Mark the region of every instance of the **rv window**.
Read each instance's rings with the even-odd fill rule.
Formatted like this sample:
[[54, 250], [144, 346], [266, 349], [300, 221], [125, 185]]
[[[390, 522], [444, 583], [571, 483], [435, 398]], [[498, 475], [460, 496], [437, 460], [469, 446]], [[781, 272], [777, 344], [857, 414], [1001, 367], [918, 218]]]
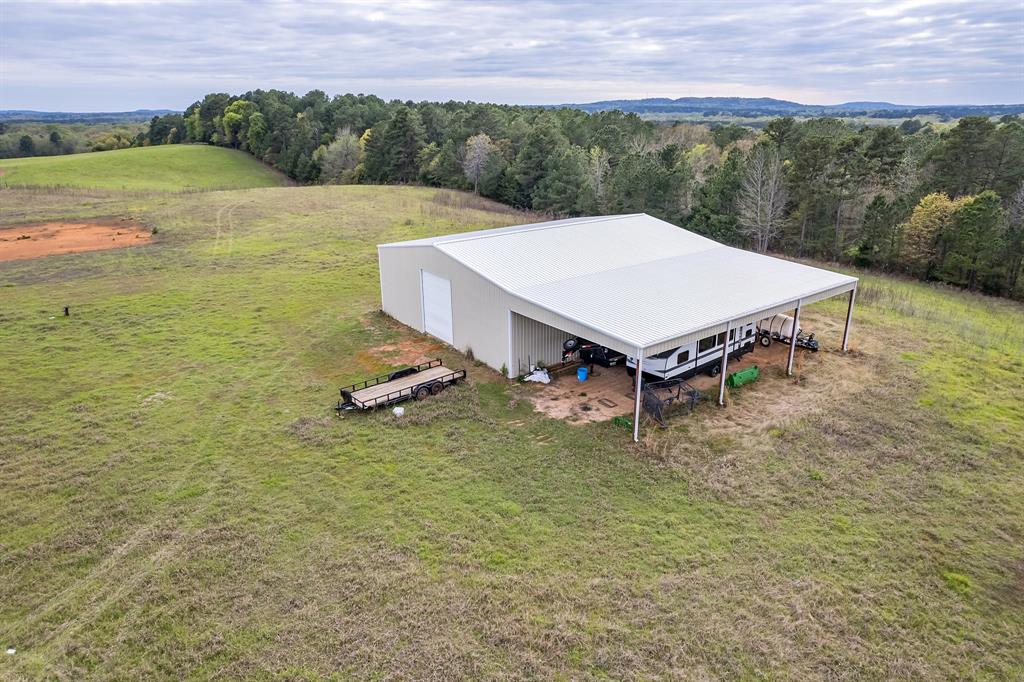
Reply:
[[674, 353], [676, 349], [669, 349], [669, 350], [662, 352], [650, 357], [657, 359], [666, 359], [670, 357]]
[[684, 363], [689, 360], [689, 350], [682, 351], [677, 357], [676, 364], [679, 365]]
[[729, 340], [732, 341], [735, 339], [735, 329], [731, 329], [729, 332]]
[[717, 334], [717, 340], [715, 346], [722, 345], [725, 343], [725, 332], [724, 332]]
[[747, 328], [745, 335], [745, 337], [749, 338], [750, 337], [753, 335], [753, 331], [752, 328]]
[[712, 348], [716, 345], [715, 340], [715, 336], [711, 336], [698, 340], [698, 353], [702, 353]]

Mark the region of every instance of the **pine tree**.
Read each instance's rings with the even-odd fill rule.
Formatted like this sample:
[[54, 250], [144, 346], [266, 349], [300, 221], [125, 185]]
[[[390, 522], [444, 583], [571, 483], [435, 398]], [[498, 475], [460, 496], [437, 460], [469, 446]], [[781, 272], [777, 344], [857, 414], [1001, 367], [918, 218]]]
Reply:
[[425, 130], [419, 114], [414, 109], [404, 106], [397, 110], [391, 120], [387, 123], [381, 136], [385, 159], [383, 181], [412, 182], [419, 177], [418, 154], [425, 145]]
[[572, 146], [563, 151], [561, 155], [549, 157], [545, 164], [544, 175], [535, 186], [532, 199], [532, 207], [536, 210], [562, 215], [572, 215], [581, 213], [593, 206], [593, 197], [587, 177], [587, 156], [585, 151], [578, 147]]
[[368, 182], [387, 182], [391, 179], [389, 175], [390, 171], [389, 165], [390, 161], [389, 155], [390, 151], [384, 139], [386, 123], [381, 123], [366, 130], [360, 140], [360, 145], [362, 149], [362, 161], [358, 168], [357, 174], [361, 180]]
[[897, 229], [894, 204], [889, 202], [884, 195], [878, 194], [872, 200], [866, 209], [855, 261], [859, 266], [889, 266], [894, 255], [891, 251], [896, 242], [894, 233]]
[[689, 224], [692, 229], [713, 239], [733, 244], [741, 243], [736, 206], [742, 183], [742, 167], [741, 152], [734, 148], [727, 156], [724, 162], [701, 188], [698, 198], [698, 204]]
[[568, 146], [568, 140], [549, 119], [541, 119], [526, 137], [512, 166], [514, 175], [520, 187], [520, 192], [531, 206], [534, 188], [544, 176], [549, 158], [560, 158]]

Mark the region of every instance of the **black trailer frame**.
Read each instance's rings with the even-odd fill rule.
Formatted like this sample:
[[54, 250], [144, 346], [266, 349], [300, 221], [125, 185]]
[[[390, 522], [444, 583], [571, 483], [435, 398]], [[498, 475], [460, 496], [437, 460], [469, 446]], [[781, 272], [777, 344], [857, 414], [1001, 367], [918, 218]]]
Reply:
[[[344, 387], [339, 390], [341, 398], [335, 408], [339, 413], [344, 410], [364, 409], [374, 409], [411, 399], [419, 400], [439, 393], [448, 386], [455, 384], [466, 377], [466, 370], [449, 370], [443, 367], [442, 359], [437, 359], [405, 368]], [[359, 391], [392, 383], [394, 389], [383, 393], [375, 392], [368, 396], [359, 396]], [[436, 367], [447, 371], [437, 372]], [[428, 376], [419, 377], [422, 372]]]
[[[788, 344], [791, 342], [791, 338], [780, 334], [776, 332], [764, 331], [757, 331], [758, 343], [763, 347], [769, 347], [773, 340]], [[820, 346], [815, 338], [814, 333], [809, 334], [799, 331], [796, 338], [796, 346], [809, 350], [813, 352], [818, 352]]]

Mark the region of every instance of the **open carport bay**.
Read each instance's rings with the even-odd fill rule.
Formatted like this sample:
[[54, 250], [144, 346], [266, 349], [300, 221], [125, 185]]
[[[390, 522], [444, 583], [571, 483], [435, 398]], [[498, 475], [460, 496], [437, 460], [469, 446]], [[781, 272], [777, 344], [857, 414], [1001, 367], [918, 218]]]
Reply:
[[[593, 366], [586, 382], [579, 382], [574, 371], [563, 372], [553, 377], [550, 384], [529, 384], [529, 395], [536, 409], [550, 417], [564, 420], [575, 425], [606, 421], [618, 416], [632, 417], [635, 404], [633, 380], [625, 366], [607, 367]], [[812, 353], [803, 349], [797, 349], [794, 360], [795, 375], [787, 383], [786, 370], [789, 350], [787, 344], [773, 343], [768, 348], [755, 344], [755, 350], [729, 362], [729, 374], [757, 365], [762, 371], [760, 380], [737, 390], [761, 395], [764, 400], [770, 400], [793, 381], [801, 381], [800, 371], [826, 371], [832, 359], [828, 353]], [[704, 394], [704, 401], [712, 403], [718, 398], [719, 378], [702, 373], [686, 379], [687, 383]], [[666, 413], [669, 418], [685, 414], [685, 410], [673, 409]], [[735, 390], [726, 388], [728, 398]], [[812, 323], [818, 318], [811, 315], [808, 321]]]

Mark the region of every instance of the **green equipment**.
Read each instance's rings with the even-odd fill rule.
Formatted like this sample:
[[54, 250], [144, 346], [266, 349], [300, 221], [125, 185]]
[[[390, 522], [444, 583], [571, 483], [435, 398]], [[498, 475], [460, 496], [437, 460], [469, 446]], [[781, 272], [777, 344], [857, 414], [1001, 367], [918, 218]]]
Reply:
[[731, 374], [726, 378], [726, 384], [732, 388], [738, 387], [757, 380], [760, 374], [759, 368], [755, 365]]

